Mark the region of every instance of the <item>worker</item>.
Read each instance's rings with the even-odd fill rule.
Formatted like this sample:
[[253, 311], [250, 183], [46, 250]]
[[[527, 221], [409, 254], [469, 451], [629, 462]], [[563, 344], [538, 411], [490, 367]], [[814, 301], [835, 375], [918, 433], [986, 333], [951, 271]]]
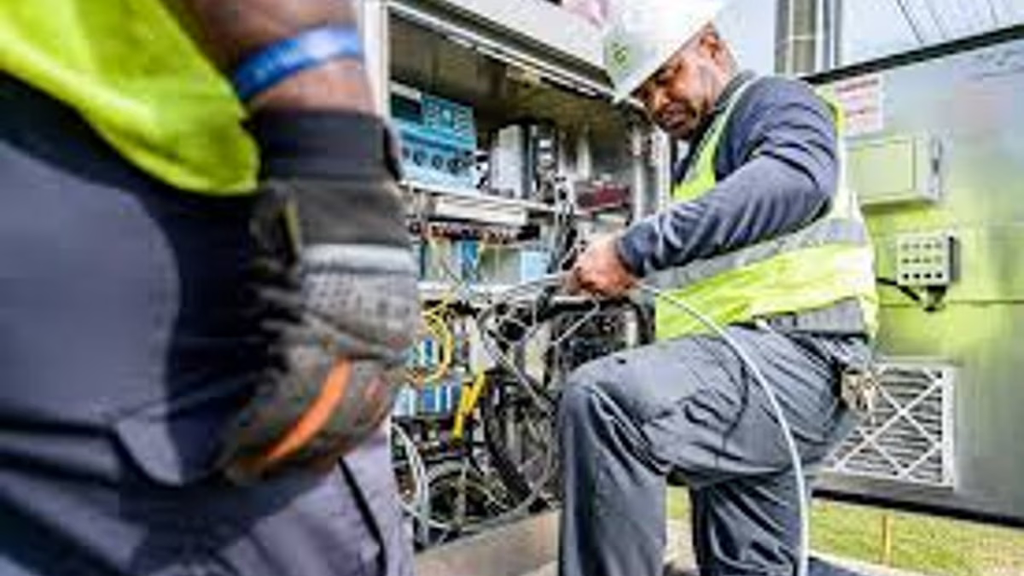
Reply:
[[[572, 268], [571, 279], [576, 288], [607, 297], [625, 294], [642, 280], [667, 290], [655, 304], [657, 343], [587, 363], [571, 375], [560, 403], [559, 430], [564, 478], [564, 511], [561, 525], [560, 576], [652, 576], [663, 573], [667, 479], [689, 488], [694, 553], [702, 576], [795, 575], [800, 557], [800, 502], [790, 454], [767, 398], [733, 348], [666, 298], [682, 301], [702, 311], [748, 352], [777, 396], [795, 438], [806, 473], [812, 478], [828, 455], [855, 426], [862, 397], [851, 394], [868, 380], [877, 309], [872, 248], [855, 197], [841, 182], [839, 142], [840, 111], [803, 82], [743, 72], [713, 21], [723, 4], [719, 0], [630, 0], [613, 7], [604, 37], [606, 66], [618, 100], [634, 97], [667, 136], [688, 143], [688, 153], [675, 172], [670, 204], [618, 234], [594, 239]], [[810, 574], [836, 574], [841, 570], [812, 558]]]
[[55, 0], [48, 2], [4, 2], [0, 12], [0, 339], [0, 573], [6, 576], [231, 574], [248, 576], [411, 575], [411, 549], [403, 528], [384, 426], [397, 381], [394, 377], [418, 318], [415, 272], [387, 132], [372, 103], [354, 0]]

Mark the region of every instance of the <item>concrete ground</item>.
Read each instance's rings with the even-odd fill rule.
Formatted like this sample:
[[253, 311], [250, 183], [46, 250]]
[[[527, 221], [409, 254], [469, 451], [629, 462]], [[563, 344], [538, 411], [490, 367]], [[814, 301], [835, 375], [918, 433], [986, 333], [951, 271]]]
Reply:
[[[419, 554], [416, 563], [418, 576], [556, 576], [557, 535], [558, 513], [547, 513]], [[668, 529], [669, 548], [666, 552], [666, 576], [696, 576], [693, 556], [689, 546], [689, 534], [686, 524], [681, 522], [670, 522]], [[828, 557], [829, 561], [845, 566], [867, 576], [922, 576], [872, 565]]]

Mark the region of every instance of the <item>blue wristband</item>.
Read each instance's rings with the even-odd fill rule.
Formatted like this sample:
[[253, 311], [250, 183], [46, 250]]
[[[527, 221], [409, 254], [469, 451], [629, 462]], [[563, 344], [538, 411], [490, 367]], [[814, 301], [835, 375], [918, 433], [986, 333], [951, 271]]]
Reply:
[[326, 26], [308, 30], [296, 36], [279, 41], [263, 49], [243, 62], [234, 73], [231, 80], [237, 95], [245, 101], [294, 74], [306, 69], [337, 58], [363, 60], [362, 40], [357, 27]]

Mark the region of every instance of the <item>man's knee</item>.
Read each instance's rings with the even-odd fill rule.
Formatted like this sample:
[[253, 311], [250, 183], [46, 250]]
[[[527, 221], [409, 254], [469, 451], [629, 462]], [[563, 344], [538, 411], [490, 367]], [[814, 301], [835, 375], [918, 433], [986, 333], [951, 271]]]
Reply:
[[574, 369], [567, 378], [562, 395], [562, 404], [565, 409], [577, 414], [587, 410], [600, 396], [608, 396], [608, 388], [614, 379], [610, 363], [614, 361], [614, 357], [610, 356], [590, 361]]
[[561, 395], [559, 406], [559, 420], [563, 422], [570, 421], [578, 421], [584, 418], [593, 411], [597, 388], [597, 381], [577, 369], [567, 379]]
[[617, 355], [611, 355], [592, 360], [575, 368], [567, 378], [566, 383], [567, 388], [583, 386], [593, 392], [608, 392], [608, 388], [618, 379], [622, 376], [617, 369], [622, 364]]

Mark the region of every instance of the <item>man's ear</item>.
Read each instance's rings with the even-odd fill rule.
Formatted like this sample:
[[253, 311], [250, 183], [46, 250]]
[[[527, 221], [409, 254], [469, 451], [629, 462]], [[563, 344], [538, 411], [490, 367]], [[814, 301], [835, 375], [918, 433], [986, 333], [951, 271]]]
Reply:
[[698, 42], [700, 52], [720, 67], [727, 69], [731, 69], [735, 68], [736, 64], [733, 54], [725, 40], [718, 31], [712, 24], [709, 24], [701, 31]]
[[705, 54], [713, 59], [718, 60], [726, 49], [724, 41], [715, 27], [711, 24], [708, 24], [701, 30], [698, 42], [699, 47]]

